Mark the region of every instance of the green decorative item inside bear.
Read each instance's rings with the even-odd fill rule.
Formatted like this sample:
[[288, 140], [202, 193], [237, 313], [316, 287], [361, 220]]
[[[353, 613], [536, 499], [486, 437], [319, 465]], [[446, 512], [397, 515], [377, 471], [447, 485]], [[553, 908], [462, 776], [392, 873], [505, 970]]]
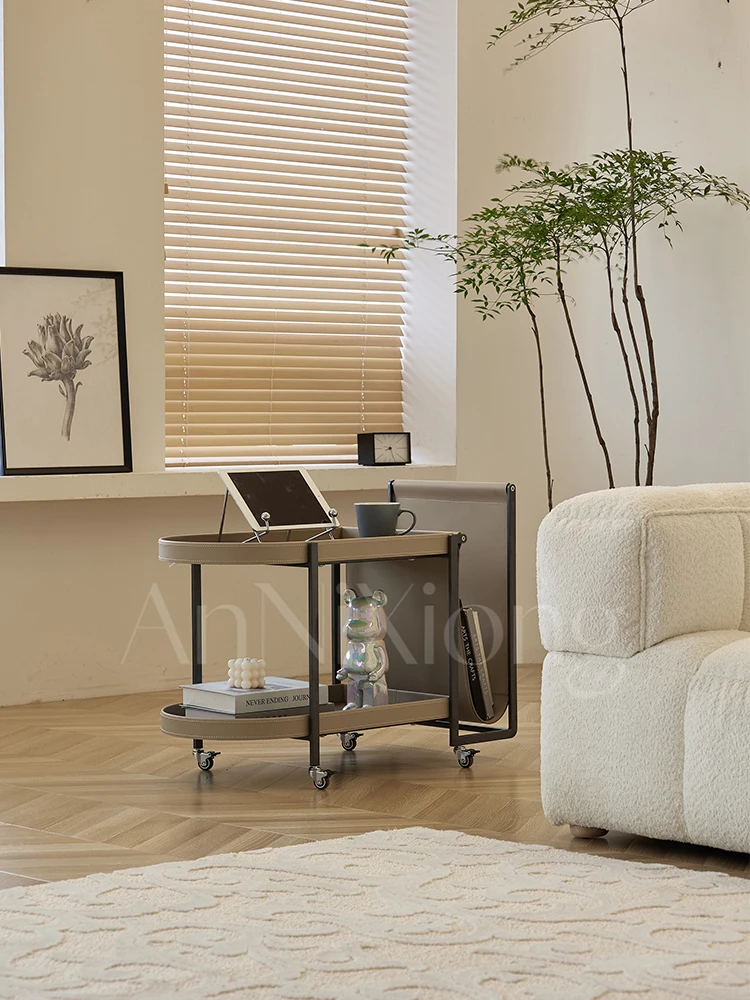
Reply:
[[376, 590], [371, 597], [357, 597], [353, 591], [347, 590], [344, 595], [344, 600], [349, 612], [343, 631], [347, 642], [343, 666], [337, 673], [337, 680], [347, 682], [347, 702], [345, 710], [388, 704], [388, 691], [385, 675], [388, 669], [388, 656], [384, 640], [388, 628], [384, 608], [387, 602], [385, 593]]

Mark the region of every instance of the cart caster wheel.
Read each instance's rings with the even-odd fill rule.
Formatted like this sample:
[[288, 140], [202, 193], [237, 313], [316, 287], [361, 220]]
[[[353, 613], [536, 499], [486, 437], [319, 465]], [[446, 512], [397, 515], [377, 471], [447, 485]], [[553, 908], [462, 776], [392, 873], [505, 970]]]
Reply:
[[460, 746], [455, 748], [456, 757], [460, 767], [464, 769], [472, 768], [475, 756], [479, 751]]
[[352, 751], [356, 750], [358, 742], [358, 738], [364, 734], [361, 733], [349, 732], [340, 734], [339, 733], [342, 747], [346, 751]]
[[217, 751], [212, 751], [198, 750], [193, 752], [199, 768], [203, 771], [210, 771], [213, 767], [215, 757], [221, 753]]
[[324, 790], [329, 786], [330, 780], [330, 772], [318, 767], [310, 768], [310, 775], [316, 789]]

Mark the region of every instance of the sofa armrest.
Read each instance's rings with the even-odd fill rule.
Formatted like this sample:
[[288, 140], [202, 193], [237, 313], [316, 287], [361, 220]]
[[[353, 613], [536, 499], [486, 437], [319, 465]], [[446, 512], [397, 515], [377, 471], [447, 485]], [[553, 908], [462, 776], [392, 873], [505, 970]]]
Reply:
[[746, 598], [746, 550], [750, 545], [750, 486], [742, 484], [687, 487], [624, 488], [588, 494], [563, 502], [544, 519], [539, 532], [537, 555], [539, 616], [543, 646], [551, 651], [586, 653], [628, 658], [666, 639], [691, 632], [750, 628], [750, 603]]

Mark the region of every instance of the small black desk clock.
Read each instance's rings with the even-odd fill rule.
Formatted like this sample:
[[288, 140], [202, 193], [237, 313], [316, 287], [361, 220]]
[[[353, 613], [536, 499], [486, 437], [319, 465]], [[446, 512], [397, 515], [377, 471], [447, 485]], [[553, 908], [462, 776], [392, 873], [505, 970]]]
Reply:
[[363, 466], [383, 466], [406, 465], [411, 463], [411, 437], [409, 432], [374, 432], [374, 433], [358, 433], [358, 463]]

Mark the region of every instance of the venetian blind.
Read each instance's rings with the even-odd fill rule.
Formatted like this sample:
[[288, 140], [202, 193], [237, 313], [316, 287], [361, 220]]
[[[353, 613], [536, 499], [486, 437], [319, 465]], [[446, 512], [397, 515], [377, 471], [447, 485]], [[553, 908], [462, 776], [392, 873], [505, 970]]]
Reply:
[[402, 355], [407, 271], [402, 260], [389, 264], [361, 244], [388, 241], [406, 225], [409, 97], [408, 0], [175, 0], [165, 3], [165, 240], [167, 465], [209, 467], [262, 463], [355, 462], [358, 430], [402, 430]]

